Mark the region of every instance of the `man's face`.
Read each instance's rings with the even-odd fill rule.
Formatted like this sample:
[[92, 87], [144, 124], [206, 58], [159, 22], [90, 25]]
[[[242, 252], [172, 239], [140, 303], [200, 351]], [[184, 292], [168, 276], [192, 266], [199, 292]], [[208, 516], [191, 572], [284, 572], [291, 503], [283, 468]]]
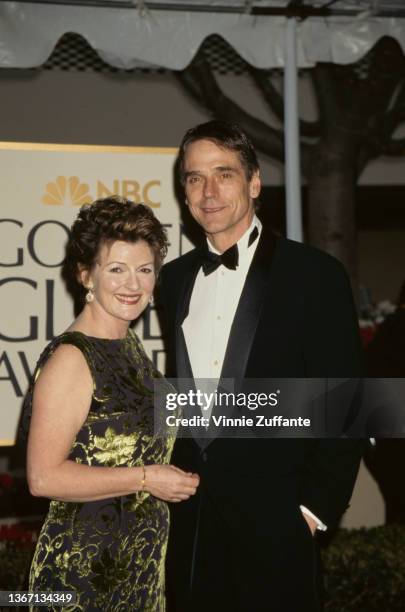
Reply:
[[237, 152], [221, 147], [209, 140], [198, 140], [188, 145], [185, 153], [184, 162], [185, 190], [190, 211], [194, 218], [203, 228], [208, 236], [213, 238], [214, 244], [221, 244], [223, 248], [227, 248], [239, 240], [251, 224], [254, 213], [254, 206], [253, 199], [259, 196], [261, 186], [258, 172], [254, 173], [249, 181], [247, 177]]

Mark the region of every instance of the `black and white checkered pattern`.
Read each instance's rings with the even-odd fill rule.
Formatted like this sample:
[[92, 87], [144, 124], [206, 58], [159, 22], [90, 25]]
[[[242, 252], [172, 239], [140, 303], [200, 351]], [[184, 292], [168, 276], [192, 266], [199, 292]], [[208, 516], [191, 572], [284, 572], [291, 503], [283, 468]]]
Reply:
[[[80, 71], [88, 71], [118, 73], [163, 73], [168, 71], [163, 68], [138, 68], [131, 70], [125, 70], [113, 67], [103, 61], [82, 36], [74, 33], [67, 33], [58, 42], [51, 55], [41, 68], [47, 70]], [[217, 35], [212, 35], [203, 42], [203, 49], [214, 72], [221, 74], [244, 74], [247, 70], [246, 63], [227, 42]]]
[[353, 65], [353, 69], [356, 76], [358, 80], [364, 80], [368, 79], [370, 70], [371, 64], [372, 59], [368, 53], [364, 58], [360, 60]]
[[[139, 68], [128, 70], [116, 68], [103, 61], [96, 52], [82, 36], [74, 33], [66, 33], [58, 42], [51, 55], [41, 68], [45, 70], [84, 71], [115, 73], [131, 73], [156, 74], [170, 72], [164, 68]], [[205, 54], [214, 73], [240, 75], [248, 72], [248, 65], [224, 39], [217, 35], [210, 35], [203, 43], [201, 49]], [[354, 65], [354, 71], [358, 79], [362, 80], [368, 77], [370, 62], [370, 57], [367, 55]], [[273, 75], [282, 75], [283, 71], [280, 67], [267, 71]], [[299, 70], [300, 75], [305, 70]]]
[[212, 35], [203, 42], [202, 48], [208, 60], [213, 71], [219, 74], [229, 74], [229, 73], [238, 75], [243, 74], [248, 70], [246, 63], [228, 43], [224, 39], [217, 35]]
[[[133, 72], [133, 70], [122, 70], [110, 65], [103, 61], [97, 53], [82, 36], [74, 33], [66, 33], [58, 42], [48, 60], [43, 64], [42, 69], [47, 70], [78, 71], [106, 72], [110, 73], [129, 72]], [[146, 72], [152, 72], [150, 69], [137, 69], [137, 71]], [[162, 69], [155, 69], [153, 72], [162, 72]]]

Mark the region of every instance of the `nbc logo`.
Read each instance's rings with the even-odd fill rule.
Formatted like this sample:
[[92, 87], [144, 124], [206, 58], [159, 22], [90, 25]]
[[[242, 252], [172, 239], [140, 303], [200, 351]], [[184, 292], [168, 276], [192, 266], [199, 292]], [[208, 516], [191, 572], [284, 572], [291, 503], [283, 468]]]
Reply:
[[74, 176], [70, 177], [60, 176], [53, 182], [51, 182], [46, 185], [46, 192], [42, 198], [42, 203], [48, 205], [60, 205], [69, 204], [77, 206], [81, 206], [85, 204], [91, 203], [93, 199], [89, 192], [89, 185], [86, 183], [81, 183], [78, 177]]

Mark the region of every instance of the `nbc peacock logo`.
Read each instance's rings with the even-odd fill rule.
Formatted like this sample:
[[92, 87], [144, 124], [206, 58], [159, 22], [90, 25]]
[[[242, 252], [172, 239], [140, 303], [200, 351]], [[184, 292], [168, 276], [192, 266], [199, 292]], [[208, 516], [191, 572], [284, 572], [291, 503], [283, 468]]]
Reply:
[[89, 192], [89, 185], [86, 183], [81, 183], [77, 176], [66, 177], [64, 176], [58, 176], [54, 182], [49, 182], [46, 186], [46, 192], [42, 198], [42, 203], [46, 205], [68, 205], [81, 206], [85, 204], [91, 203], [93, 199]]

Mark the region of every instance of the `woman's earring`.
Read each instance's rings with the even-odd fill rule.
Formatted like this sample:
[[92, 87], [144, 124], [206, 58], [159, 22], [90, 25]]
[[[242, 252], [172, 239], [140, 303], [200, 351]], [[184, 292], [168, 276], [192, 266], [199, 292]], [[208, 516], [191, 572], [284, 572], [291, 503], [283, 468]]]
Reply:
[[153, 294], [152, 294], [149, 299], [149, 303], [151, 307], [153, 307], [155, 303], [154, 301], [154, 297]]
[[86, 302], [89, 303], [93, 302], [94, 298], [93, 286], [89, 286], [85, 298]]

